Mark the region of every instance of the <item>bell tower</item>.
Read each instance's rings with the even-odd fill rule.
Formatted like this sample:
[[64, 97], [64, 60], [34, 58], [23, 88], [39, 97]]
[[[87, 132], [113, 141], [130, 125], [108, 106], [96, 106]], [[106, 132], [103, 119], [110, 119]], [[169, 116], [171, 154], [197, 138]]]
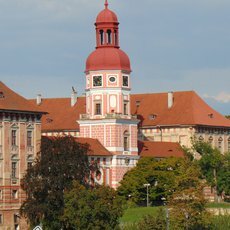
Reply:
[[113, 155], [111, 162], [111, 181], [110, 186], [115, 188], [117, 187], [125, 172], [135, 165], [138, 158], [137, 135], [137, 127], [138, 121], [135, 116], [132, 116], [130, 110], [130, 99], [131, 83], [130, 79], [131, 69], [129, 57], [125, 52], [120, 49], [119, 44], [119, 23], [116, 14], [108, 8], [108, 2], [105, 0], [105, 7], [97, 16], [95, 25], [96, 33], [96, 48], [89, 56], [86, 61], [86, 67], [85, 71], [86, 77], [86, 114], [82, 114], [79, 121], [80, 127], [80, 136], [94, 138], [98, 139], [104, 147], [110, 151]]

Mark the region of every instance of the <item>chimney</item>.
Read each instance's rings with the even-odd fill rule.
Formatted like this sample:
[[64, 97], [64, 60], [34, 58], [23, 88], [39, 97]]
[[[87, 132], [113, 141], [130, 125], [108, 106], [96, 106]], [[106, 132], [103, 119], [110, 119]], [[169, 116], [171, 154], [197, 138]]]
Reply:
[[168, 92], [168, 109], [170, 109], [173, 105], [174, 100], [173, 93], [174, 92]]
[[37, 94], [36, 103], [37, 105], [41, 105], [42, 101], [42, 95], [41, 94]]
[[71, 101], [71, 107], [72, 107], [76, 104], [77, 100], [77, 92], [74, 88], [73, 86], [72, 88]]

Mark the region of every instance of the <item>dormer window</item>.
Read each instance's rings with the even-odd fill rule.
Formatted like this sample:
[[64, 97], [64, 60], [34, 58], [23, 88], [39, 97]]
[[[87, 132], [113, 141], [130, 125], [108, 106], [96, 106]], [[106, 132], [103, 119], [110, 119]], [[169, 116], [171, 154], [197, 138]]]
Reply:
[[158, 115], [152, 114], [149, 115], [149, 120], [155, 120], [157, 116]]
[[214, 114], [213, 113], [209, 113], [211, 114], [208, 114], [209, 118], [214, 118]]
[[0, 99], [1, 99], [5, 97], [3, 92], [1, 90], [0, 92]]

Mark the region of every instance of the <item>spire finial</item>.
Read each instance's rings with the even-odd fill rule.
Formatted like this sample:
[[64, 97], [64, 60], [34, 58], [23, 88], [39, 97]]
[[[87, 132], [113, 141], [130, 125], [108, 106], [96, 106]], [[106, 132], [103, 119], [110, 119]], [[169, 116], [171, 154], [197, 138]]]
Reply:
[[105, 0], [105, 5], [104, 3], [106, 10], [108, 7], [108, 2], [109, 1]]

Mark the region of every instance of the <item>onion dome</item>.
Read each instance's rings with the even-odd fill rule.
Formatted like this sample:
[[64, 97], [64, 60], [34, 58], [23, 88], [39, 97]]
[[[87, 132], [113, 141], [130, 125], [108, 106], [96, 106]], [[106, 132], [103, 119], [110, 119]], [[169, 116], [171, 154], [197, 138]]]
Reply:
[[86, 63], [86, 67], [85, 71], [106, 70], [122, 70], [126, 71], [131, 72], [130, 61], [128, 56], [125, 52], [120, 49], [119, 44], [119, 23], [116, 14], [112, 11], [108, 9], [108, 4], [107, 0], [105, 2], [105, 9], [100, 12], [97, 17], [95, 25], [96, 27], [96, 50], [91, 53], [87, 59]]
[[126, 71], [131, 72], [130, 61], [128, 56], [125, 52], [120, 49], [116, 48], [104, 48], [102, 49], [97, 49], [88, 56], [86, 63], [86, 73], [87, 71], [106, 70], [122, 70]]

